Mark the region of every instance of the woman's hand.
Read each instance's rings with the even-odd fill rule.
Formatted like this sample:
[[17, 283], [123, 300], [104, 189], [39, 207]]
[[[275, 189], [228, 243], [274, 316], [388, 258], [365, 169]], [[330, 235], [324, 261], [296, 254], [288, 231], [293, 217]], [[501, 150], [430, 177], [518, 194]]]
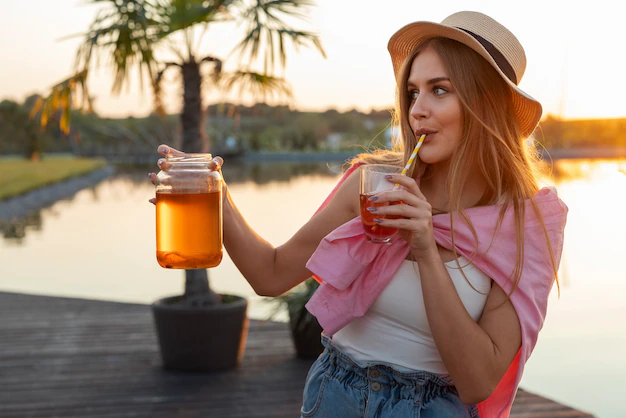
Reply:
[[[165, 144], [161, 144], [157, 149], [158, 153], [166, 158], [160, 158], [157, 163], [160, 170], [165, 171], [169, 170], [170, 166], [166, 159], [168, 156], [180, 157], [189, 156], [190, 154], [177, 150]], [[223, 160], [220, 156], [215, 156], [212, 160], [210, 168], [216, 171], [220, 171], [223, 164]], [[156, 186], [156, 174], [152, 172], [148, 174], [148, 175], [152, 183]], [[156, 198], [152, 198], [148, 200], [155, 205], [156, 203]]]
[[[376, 222], [385, 227], [398, 228], [407, 232], [400, 235], [410, 244], [411, 253], [419, 259], [437, 249], [434, 238], [432, 222], [432, 207], [420, 190], [414, 178], [397, 174], [385, 176], [389, 182], [402, 186], [395, 189], [378, 193], [369, 199], [377, 203], [392, 202], [387, 206], [377, 206], [367, 208], [376, 216], [381, 214], [381, 218], [375, 218]], [[401, 217], [396, 219], [382, 219], [384, 215], [395, 215]]]

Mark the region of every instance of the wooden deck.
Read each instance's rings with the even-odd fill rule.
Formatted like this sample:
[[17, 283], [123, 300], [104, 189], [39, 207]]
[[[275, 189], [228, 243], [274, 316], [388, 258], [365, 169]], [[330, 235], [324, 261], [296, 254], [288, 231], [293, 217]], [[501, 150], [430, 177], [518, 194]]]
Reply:
[[[242, 364], [236, 370], [207, 374], [165, 372], [161, 367], [150, 308], [146, 305], [39, 296], [0, 292], [0, 417], [206, 417], [245, 418], [298, 417], [303, 385], [311, 361], [296, 360], [286, 323], [251, 321], [246, 350]], [[512, 417], [520, 418], [557, 417], [592, 417], [587, 414], [530, 393], [520, 390], [515, 402]]]

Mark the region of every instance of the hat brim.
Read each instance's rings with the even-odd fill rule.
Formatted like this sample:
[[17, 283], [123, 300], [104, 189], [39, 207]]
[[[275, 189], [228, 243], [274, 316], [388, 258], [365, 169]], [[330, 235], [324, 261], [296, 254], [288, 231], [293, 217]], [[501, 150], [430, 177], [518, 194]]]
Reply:
[[462, 30], [453, 27], [432, 22], [421, 21], [408, 24], [396, 32], [390, 39], [388, 45], [388, 50], [390, 54], [396, 80], [397, 80], [401, 66], [407, 58], [419, 44], [428, 39], [438, 37], [448, 38], [459, 42], [471, 48], [486, 60], [498, 73], [513, 91], [513, 104], [523, 137], [531, 136], [538, 124], [542, 115], [542, 107], [540, 103], [522, 90], [506, 76], [486, 49], [473, 37]]

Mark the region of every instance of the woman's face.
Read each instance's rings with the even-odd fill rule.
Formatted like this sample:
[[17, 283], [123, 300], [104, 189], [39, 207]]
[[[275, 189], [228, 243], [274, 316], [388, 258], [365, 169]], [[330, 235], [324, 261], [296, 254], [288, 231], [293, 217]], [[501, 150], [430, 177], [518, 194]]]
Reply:
[[419, 153], [420, 158], [424, 163], [432, 165], [449, 163], [454, 151], [460, 143], [463, 125], [462, 106], [458, 96], [449, 79], [441, 60], [432, 48], [428, 47], [417, 55], [412, 64], [408, 79], [407, 88], [410, 102], [408, 112], [409, 123], [417, 139], [423, 134], [427, 134]]

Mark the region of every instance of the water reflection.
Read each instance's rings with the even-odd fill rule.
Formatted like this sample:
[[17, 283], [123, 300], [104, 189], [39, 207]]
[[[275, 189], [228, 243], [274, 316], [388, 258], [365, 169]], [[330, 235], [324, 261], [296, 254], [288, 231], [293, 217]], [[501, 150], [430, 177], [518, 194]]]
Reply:
[[229, 185], [233, 184], [251, 182], [260, 185], [264, 185], [276, 182], [289, 182], [303, 176], [310, 176], [333, 177], [340, 173], [342, 168], [342, 162], [321, 163], [311, 162], [307, 163], [285, 162], [259, 163], [249, 163], [237, 162], [232, 164], [226, 163], [223, 168], [224, 177]]
[[[243, 183], [252, 183], [256, 185], [268, 185], [274, 183], [289, 182], [303, 176], [317, 176], [331, 178], [341, 172], [343, 161], [325, 163], [309, 162], [310, 163], [290, 162], [252, 163], [237, 162], [226, 164], [223, 169], [223, 175], [229, 185], [235, 185]], [[0, 221], [0, 231], [7, 242], [14, 245], [24, 244], [26, 235], [29, 231], [41, 231], [44, 223], [40, 209], [22, 217], [8, 221]], [[114, 189], [113, 194], [113, 199], [124, 199], [129, 191], [139, 185], [148, 185], [147, 172], [153, 168], [146, 169], [129, 166], [121, 166], [116, 169], [116, 173], [113, 177], [121, 187]], [[99, 202], [98, 188], [97, 184], [82, 190], [89, 193], [94, 202]], [[72, 202], [76, 195], [63, 199], [63, 201]]]
[[[302, 176], [317, 176], [329, 178], [335, 177], [341, 172], [344, 161], [335, 161], [328, 163], [275, 162], [269, 163], [247, 163], [241, 162], [227, 163], [223, 169], [224, 177], [230, 186], [245, 183], [252, 183], [256, 185], [268, 185], [274, 183], [290, 182]], [[574, 181], [594, 182], [594, 187], [608, 187], [607, 192], [611, 192], [611, 180], [619, 179], [626, 174], [626, 159], [598, 160], [574, 159], [570, 160], [556, 160], [550, 164], [546, 163], [540, 170], [544, 175], [544, 182], [557, 185]], [[29, 231], [41, 231], [44, 223], [40, 210], [20, 218], [9, 221], [0, 221], [0, 231], [4, 239], [11, 244], [18, 245], [24, 244], [24, 239]], [[119, 166], [114, 177], [122, 187], [117, 188], [113, 192], [113, 199], [124, 199], [128, 192], [139, 185], [145, 185], [148, 180], [146, 175], [149, 168], [140, 168], [125, 166]], [[83, 190], [90, 194], [94, 202], [99, 202], [98, 187], [95, 185]], [[563, 286], [567, 284], [567, 272], [565, 268], [561, 273]], [[75, 195], [63, 200], [73, 202]]]
[[40, 210], [23, 218], [10, 221], [0, 221], [0, 230], [4, 239], [15, 244], [22, 244], [26, 235], [27, 231], [42, 231], [43, 222], [41, 212]]
[[626, 174], [626, 159], [597, 160], [577, 159], [571, 159], [569, 160], [557, 160], [550, 166], [551, 170], [550, 177], [558, 183], [575, 180], [602, 181], [608, 178], [615, 178], [620, 176]]
[[[13, 245], [20, 245], [25, 243], [25, 239], [28, 233], [39, 232], [44, 229], [45, 217], [41, 215], [43, 210], [48, 210], [48, 217], [54, 217], [58, 215], [58, 211], [54, 209], [56, 202], [41, 209], [28, 212], [22, 216], [8, 220], [0, 219], [0, 232], [7, 243]], [[82, 189], [81, 193], [91, 192], [94, 201], [97, 201], [97, 183], [95, 185]], [[77, 193], [59, 200], [63, 202], [72, 202], [75, 200]]]
[[[258, 185], [289, 182], [303, 176], [316, 176], [330, 178], [335, 176], [341, 173], [343, 161], [335, 161], [326, 163], [314, 162], [294, 162], [290, 161], [282, 162], [256, 162], [250, 163], [239, 161], [234, 162], [228, 162], [224, 165], [222, 170], [225, 181], [230, 185], [234, 185], [238, 184], [251, 182]], [[156, 167], [149, 166], [140, 168], [125, 166], [119, 166], [116, 172], [116, 177], [122, 179], [127, 180], [135, 184], [142, 184], [148, 181], [147, 174], [150, 171], [155, 171]]]
[[[330, 178], [335, 177], [341, 172], [344, 162], [339, 160], [327, 163], [307, 162], [309, 163], [293, 162], [252, 163], [237, 162], [227, 163], [223, 169], [224, 177], [230, 186], [244, 183], [252, 183], [256, 185], [268, 185], [274, 183], [288, 183], [302, 176], [316, 176]], [[594, 183], [594, 187], [607, 187], [607, 192], [611, 192], [611, 180], [619, 179], [626, 174], [626, 159], [597, 160], [573, 159], [571, 160], [556, 160], [550, 164], [546, 163], [541, 169], [544, 183], [558, 185], [574, 181], [581, 181]], [[29, 232], [42, 231], [44, 220], [40, 210], [29, 214], [23, 217], [9, 221], [0, 221], [0, 231], [5, 241], [14, 245], [24, 245], [24, 239]], [[113, 199], [124, 199], [128, 192], [138, 185], [145, 185], [148, 180], [146, 174], [150, 167], [137, 168], [122, 166], [117, 168], [114, 178], [119, 181], [120, 187], [113, 191]], [[98, 187], [95, 185], [83, 190], [89, 192], [94, 202], [99, 202]], [[561, 270], [562, 284], [567, 285], [567, 269]], [[75, 195], [62, 200], [70, 202], [74, 200]]]

